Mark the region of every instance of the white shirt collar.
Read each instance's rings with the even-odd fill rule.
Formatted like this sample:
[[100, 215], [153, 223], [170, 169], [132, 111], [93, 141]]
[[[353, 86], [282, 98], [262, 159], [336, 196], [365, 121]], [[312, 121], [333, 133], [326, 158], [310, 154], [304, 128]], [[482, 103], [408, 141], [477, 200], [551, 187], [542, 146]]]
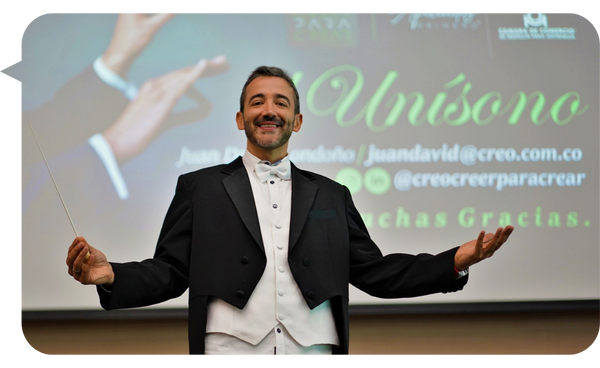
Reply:
[[242, 155], [243, 162], [246, 166], [250, 167], [254, 167], [254, 165], [255, 165], [262, 162], [266, 162], [270, 164], [277, 164], [284, 161], [289, 161], [289, 155], [288, 153], [285, 157], [278, 161], [274, 163], [270, 163], [269, 161], [263, 160], [262, 160], [258, 158], [252, 154], [246, 149], [243, 156]]
[[248, 167], [254, 167], [254, 165], [259, 163], [260, 161], [261, 160], [252, 154], [247, 150], [245, 150], [243, 157], [242, 155], [243, 163]]

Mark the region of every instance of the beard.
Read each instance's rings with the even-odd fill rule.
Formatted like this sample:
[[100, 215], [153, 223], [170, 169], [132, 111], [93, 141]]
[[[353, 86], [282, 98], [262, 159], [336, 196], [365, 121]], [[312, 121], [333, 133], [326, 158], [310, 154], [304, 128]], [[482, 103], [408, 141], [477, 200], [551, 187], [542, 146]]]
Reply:
[[[258, 147], [267, 150], [273, 150], [278, 148], [287, 143], [293, 131], [293, 122], [289, 121], [285, 121], [277, 117], [266, 117], [264, 118], [260, 118], [252, 122], [244, 119], [244, 127], [245, 133], [249, 141]], [[271, 122], [280, 126], [274, 132], [267, 132], [260, 134], [258, 132], [258, 125], [267, 122]]]

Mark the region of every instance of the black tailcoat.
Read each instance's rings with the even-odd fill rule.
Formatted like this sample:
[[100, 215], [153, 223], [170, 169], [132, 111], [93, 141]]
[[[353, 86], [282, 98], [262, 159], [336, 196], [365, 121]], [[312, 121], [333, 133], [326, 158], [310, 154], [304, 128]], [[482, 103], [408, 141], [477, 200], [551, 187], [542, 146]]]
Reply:
[[[138, 307], [157, 303], [179, 296], [189, 287], [189, 341], [190, 353], [203, 353], [208, 297], [217, 297], [238, 308], [244, 307], [263, 273], [266, 263], [266, 259], [251, 187], [247, 172], [240, 157], [228, 165], [221, 165], [185, 174], [179, 178], [175, 195], [166, 215], [153, 259], [113, 265], [115, 280], [110, 293], [98, 287], [102, 308], [109, 309]], [[292, 273], [309, 308], [313, 309], [326, 300], [330, 300], [341, 346], [334, 348], [334, 353], [348, 353], [348, 287], [349, 283], [373, 296], [384, 298], [412, 297], [440, 292], [451, 292], [462, 289], [467, 278], [456, 279], [453, 266], [456, 248], [437, 255], [423, 254], [416, 255], [398, 254], [383, 255], [371, 239], [346, 187], [322, 176], [301, 170], [292, 165], [292, 203], [288, 261]]]

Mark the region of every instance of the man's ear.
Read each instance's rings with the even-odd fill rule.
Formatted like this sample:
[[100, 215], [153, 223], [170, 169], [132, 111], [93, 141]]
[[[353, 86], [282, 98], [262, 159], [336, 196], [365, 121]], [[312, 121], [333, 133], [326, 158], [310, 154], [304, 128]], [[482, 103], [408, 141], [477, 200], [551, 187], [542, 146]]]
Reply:
[[243, 130], [245, 129], [244, 122], [243, 113], [241, 112], [237, 112], [236, 115], [236, 120], [237, 126], [239, 130]]
[[293, 131], [295, 132], [299, 132], [300, 131], [303, 120], [303, 117], [301, 113], [295, 115]]

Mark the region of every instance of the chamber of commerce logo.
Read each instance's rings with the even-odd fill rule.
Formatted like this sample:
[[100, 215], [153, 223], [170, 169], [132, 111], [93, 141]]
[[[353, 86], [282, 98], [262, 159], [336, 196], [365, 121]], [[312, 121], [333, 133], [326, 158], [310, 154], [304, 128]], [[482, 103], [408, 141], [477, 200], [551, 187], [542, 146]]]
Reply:
[[498, 36], [500, 40], [576, 40], [575, 36], [576, 32], [575, 28], [569, 27], [548, 27], [548, 19], [546, 15], [539, 13], [530, 13], [523, 15], [523, 27], [502, 27], [498, 28]]

